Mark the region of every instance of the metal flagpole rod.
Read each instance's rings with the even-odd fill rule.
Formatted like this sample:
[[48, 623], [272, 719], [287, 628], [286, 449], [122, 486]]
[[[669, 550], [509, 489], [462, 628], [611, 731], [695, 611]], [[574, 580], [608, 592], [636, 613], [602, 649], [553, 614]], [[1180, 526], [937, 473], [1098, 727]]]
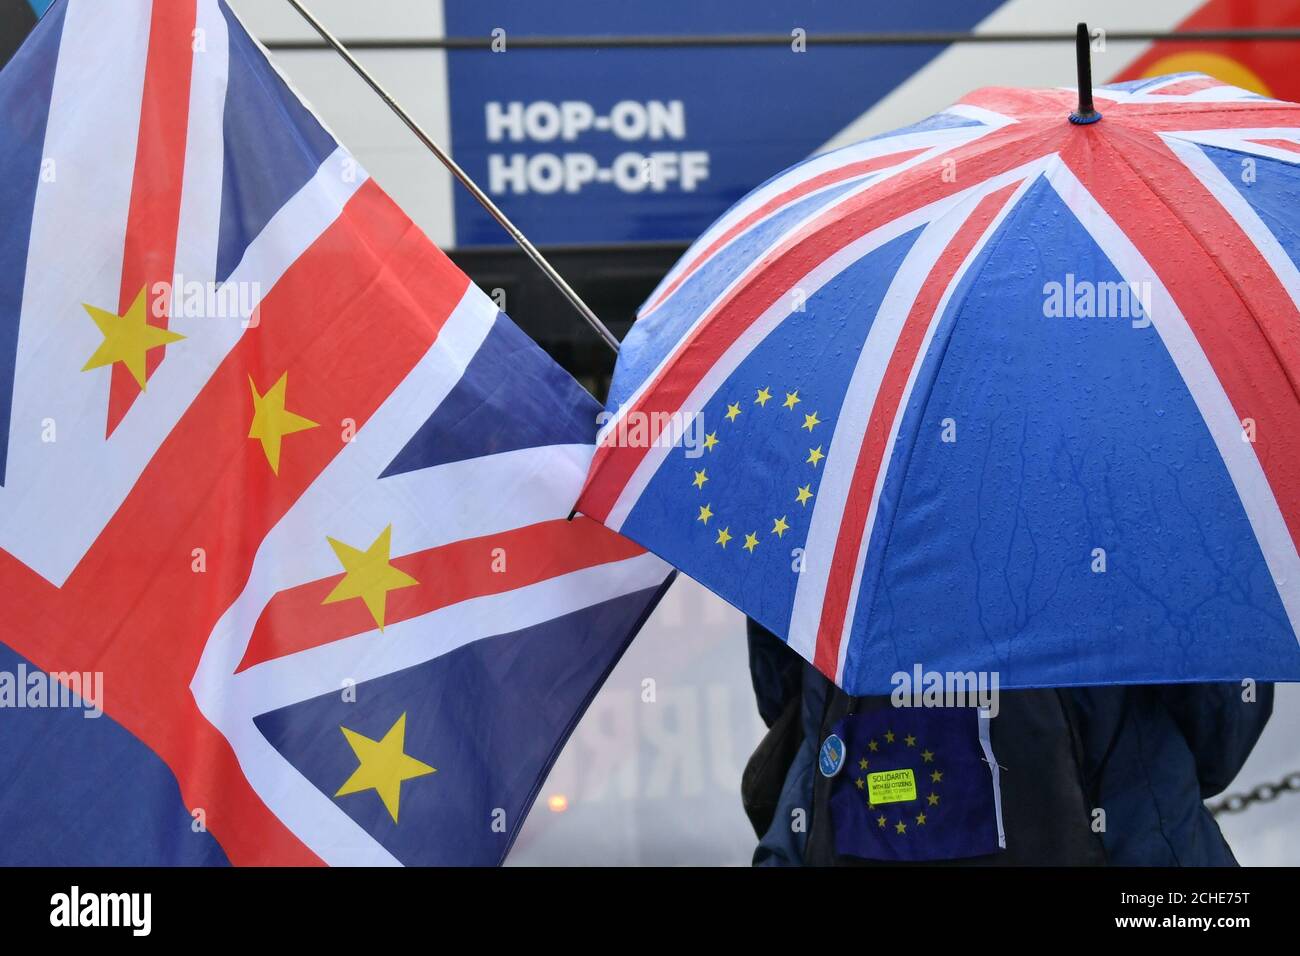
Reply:
[[502, 227], [574, 307], [588, 324], [617, 356], [619, 350], [619, 341], [531, 242], [457, 163], [421, 127], [407, 112], [357, 60], [349, 50], [298, 0], [286, 0], [319, 35], [326, 44], [337, 52]]

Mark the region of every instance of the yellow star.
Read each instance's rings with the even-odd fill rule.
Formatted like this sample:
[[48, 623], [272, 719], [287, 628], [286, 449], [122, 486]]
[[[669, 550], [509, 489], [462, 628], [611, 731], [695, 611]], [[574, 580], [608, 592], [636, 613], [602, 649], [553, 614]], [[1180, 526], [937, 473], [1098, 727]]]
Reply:
[[895, 742], [895, 735], [891, 730], [886, 732], [885, 736], [886, 742], [891, 744]]
[[867, 770], [869, 765], [868, 762], [865, 758], [861, 758], [859, 762], [860, 769]]
[[699, 507], [699, 514], [697, 519], [707, 525], [708, 521], [713, 515], [709, 504], [704, 505]]
[[694, 473], [694, 478], [692, 483], [697, 489], [701, 489], [706, 481], [709, 480], [706, 474], [706, 469], [703, 469]]
[[724, 549], [732, 537], [729, 533], [729, 526], [719, 530], [715, 543], [721, 545]]
[[83, 307], [104, 337], [81, 371], [86, 371], [122, 362], [143, 392], [146, 387], [146, 355], [149, 350], [183, 339], [184, 335], [147, 323], [146, 287], [142, 286], [135, 299], [124, 315], [119, 316], [114, 312], [105, 310], [83, 303]]
[[940, 801], [940, 797], [936, 794], [932, 792], [927, 796], [927, 801], [930, 806], [936, 806]]
[[718, 442], [715, 432], [707, 434], [704, 441], [704, 449], [711, 452], [714, 447]]
[[795, 405], [799, 403], [800, 399], [798, 395], [798, 391], [797, 389], [792, 393], [786, 393], [786, 398], [783, 407], [790, 409], [793, 409]]
[[936, 770], [931, 773], [931, 778], [932, 782], [941, 782], [943, 775], [943, 771]]
[[872, 738], [868, 745], [870, 752], [877, 752], [878, 748], [878, 742]]
[[317, 423], [287, 410], [285, 406], [287, 386], [287, 370], [265, 394], [259, 394], [254, 380], [249, 375], [249, 383], [253, 398], [254, 411], [248, 437], [260, 440], [266, 457], [274, 474], [278, 474], [282, 440], [284, 436], [320, 426]]
[[390, 523], [366, 550], [362, 551], [328, 536], [328, 541], [346, 572], [344, 577], [324, 600], [322, 605], [360, 597], [366, 605], [381, 633], [385, 625], [386, 595], [389, 591], [417, 585], [418, 580], [392, 566], [389, 559], [392, 527]]
[[756, 532], [752, 532], [747, 534], [746, 535], [743, 547], [747, 552], [752, 553], [759, 543]]
[[784, 515], [782, 517], [774, 520], [774, 526], [771, 532], [777, 534], [778, 538], [782, 538], [785, 531], [789, 529], [789, 526]]
[[877, 818], [877, 824], [879, 828], [885, 828], [887, 821], [886, 816], [882, 815]]
[[901, 819], [895, 826], [896, 832], [900, 834], [906, 833], [907, 826]]
[[859, 777], [855, 782], [857, 788], [861, 790], [865, 788], [865, 783], [864, 779]]
[[927, 749], [922, 751], [923, 762], [932, 762], [933, 760], [934, 754]]
[[806, 463], [811, 463], [815, 469], [820, 461], [825, 457], [821, 450], [823, 446], [819, 446], [814, 449], [810, 449], [809, 456], [806, 460]]
[[905, 738], [905, 742], [906, 746], [910, 747], [914, 746], [916, 742], [916, 738], [912, 735], [908, 734]]
[[916, 818], [916, 823], [919, 825], [925, 825], [926, 821], [926, 816], [924, 812], [920, 812]]
[[345, 727], [339, 727], [359, 762], [359, 766], [335, 794], [335, 798], [371, 789], [375, 790], [396, 824], [398, 819], [401, 783], [405, 780], [434, 773], [436, 769], [404, 753], [405, 712], [403, 713], [380, 740], [376, 741]]
[[755, 400], [755, 403], [760, 405], [760, 407], [765, 407], [766, 402], [772, 397], [770, 390], [765, 386], [757, 391], [757, 396]]
[[806, 501], [813, 497], [813, 494], [810, 490], [810, 483], [797, 489], [796, 501], [806, 507]]
[[811, 432], [816, 425], [821, 423], [817, 416], [816, 411], [810, 415], [805, 413], [803, 428]]
[[724, 417], [730, 422], [734, 422], [735, 418], [741, 414], [739, 403], [733, 403], [727, 406], [728, 410]]

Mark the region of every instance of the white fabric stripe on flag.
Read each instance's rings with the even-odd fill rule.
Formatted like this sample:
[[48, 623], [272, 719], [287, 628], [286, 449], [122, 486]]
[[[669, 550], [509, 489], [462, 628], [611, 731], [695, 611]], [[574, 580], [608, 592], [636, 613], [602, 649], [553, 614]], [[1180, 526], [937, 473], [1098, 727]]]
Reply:
[[203, 51], [193, 57], [189, 116], [174, 269], [174, 283], [196, 281], [205, 283], [215, 281], [224, 175], [224, 116], [229, 64], [227, 25], [216, 0], [197, 0], [196, 29], [204, 39]]
[[[66, 7], [42, 154], [53, 162], [52, 176], [36, 186], [16, 355], [5, 486], [0, 489], [0, 546], [57, 586], [62, 584], [120, 503], [126, 474], [132, 481], [149, 456], [117, 455], [117, 468], [106, 469], [103, 456], [109, 369], [81, 370], [104, 339], [83, 308], [84, 302], [115, 311], [119, 303], [124, 242], [132, 189], [149, 30], [149, 3], [124, 0], [114, 16], [105, 18], [95, 2], [71, 0]], [[55, 441], [42, 440], [47, 422], [56, 429]]]

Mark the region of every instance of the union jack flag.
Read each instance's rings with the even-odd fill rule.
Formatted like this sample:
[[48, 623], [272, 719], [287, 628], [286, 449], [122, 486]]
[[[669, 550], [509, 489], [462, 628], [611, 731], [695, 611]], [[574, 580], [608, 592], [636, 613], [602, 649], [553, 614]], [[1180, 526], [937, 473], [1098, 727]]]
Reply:
[[[586, 519], [566, 521], [590, 459], [599, 407], [414, 226], [290, 89], [225, 3], [217, 0], [66, 0], [54, 4], [0, 76], [0, 701], [0, 860], [10, 863], [496, 863], [504, 857], [565, 737], [663, 589], [669, 569], [639, 547]], [[52, 709], [49, 688], [72, 687], [93, 709]]]
[[[646, 303], [623, 346], [596, 455], [578, 508], [650, 548], [757, 619], [850, 693], [888, 693], [892, 675], [921, 663], [940, 672], [998, 671], [1003, 687], [1300, 677], [1300, 202], [1300, 107], [1225, 86], [1203, 75], [1178, 75], [1099, 88], [1100, 123], [1071, 125], [1074, 91], [981, 90], [923, 123], [810, 159], [754, 190], [699, 238]], [[650, 440], [630, 440], [640, 421]]]

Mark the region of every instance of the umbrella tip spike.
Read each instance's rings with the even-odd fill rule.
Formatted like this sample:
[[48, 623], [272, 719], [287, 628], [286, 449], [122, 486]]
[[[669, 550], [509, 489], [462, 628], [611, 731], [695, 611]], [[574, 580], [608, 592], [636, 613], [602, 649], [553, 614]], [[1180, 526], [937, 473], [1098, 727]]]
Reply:
[[1090, 53], [1090, 37], [1086, 23], [1078, 22], [1076, 30], [1076, 59], [1078, 86], [1078, 107], [1069, 117], [1070, 122], [1077, 125], [1087, 125], [1096, 122], [1102, 118], [1102, 114], [1096, 111], [1093, 104]]

